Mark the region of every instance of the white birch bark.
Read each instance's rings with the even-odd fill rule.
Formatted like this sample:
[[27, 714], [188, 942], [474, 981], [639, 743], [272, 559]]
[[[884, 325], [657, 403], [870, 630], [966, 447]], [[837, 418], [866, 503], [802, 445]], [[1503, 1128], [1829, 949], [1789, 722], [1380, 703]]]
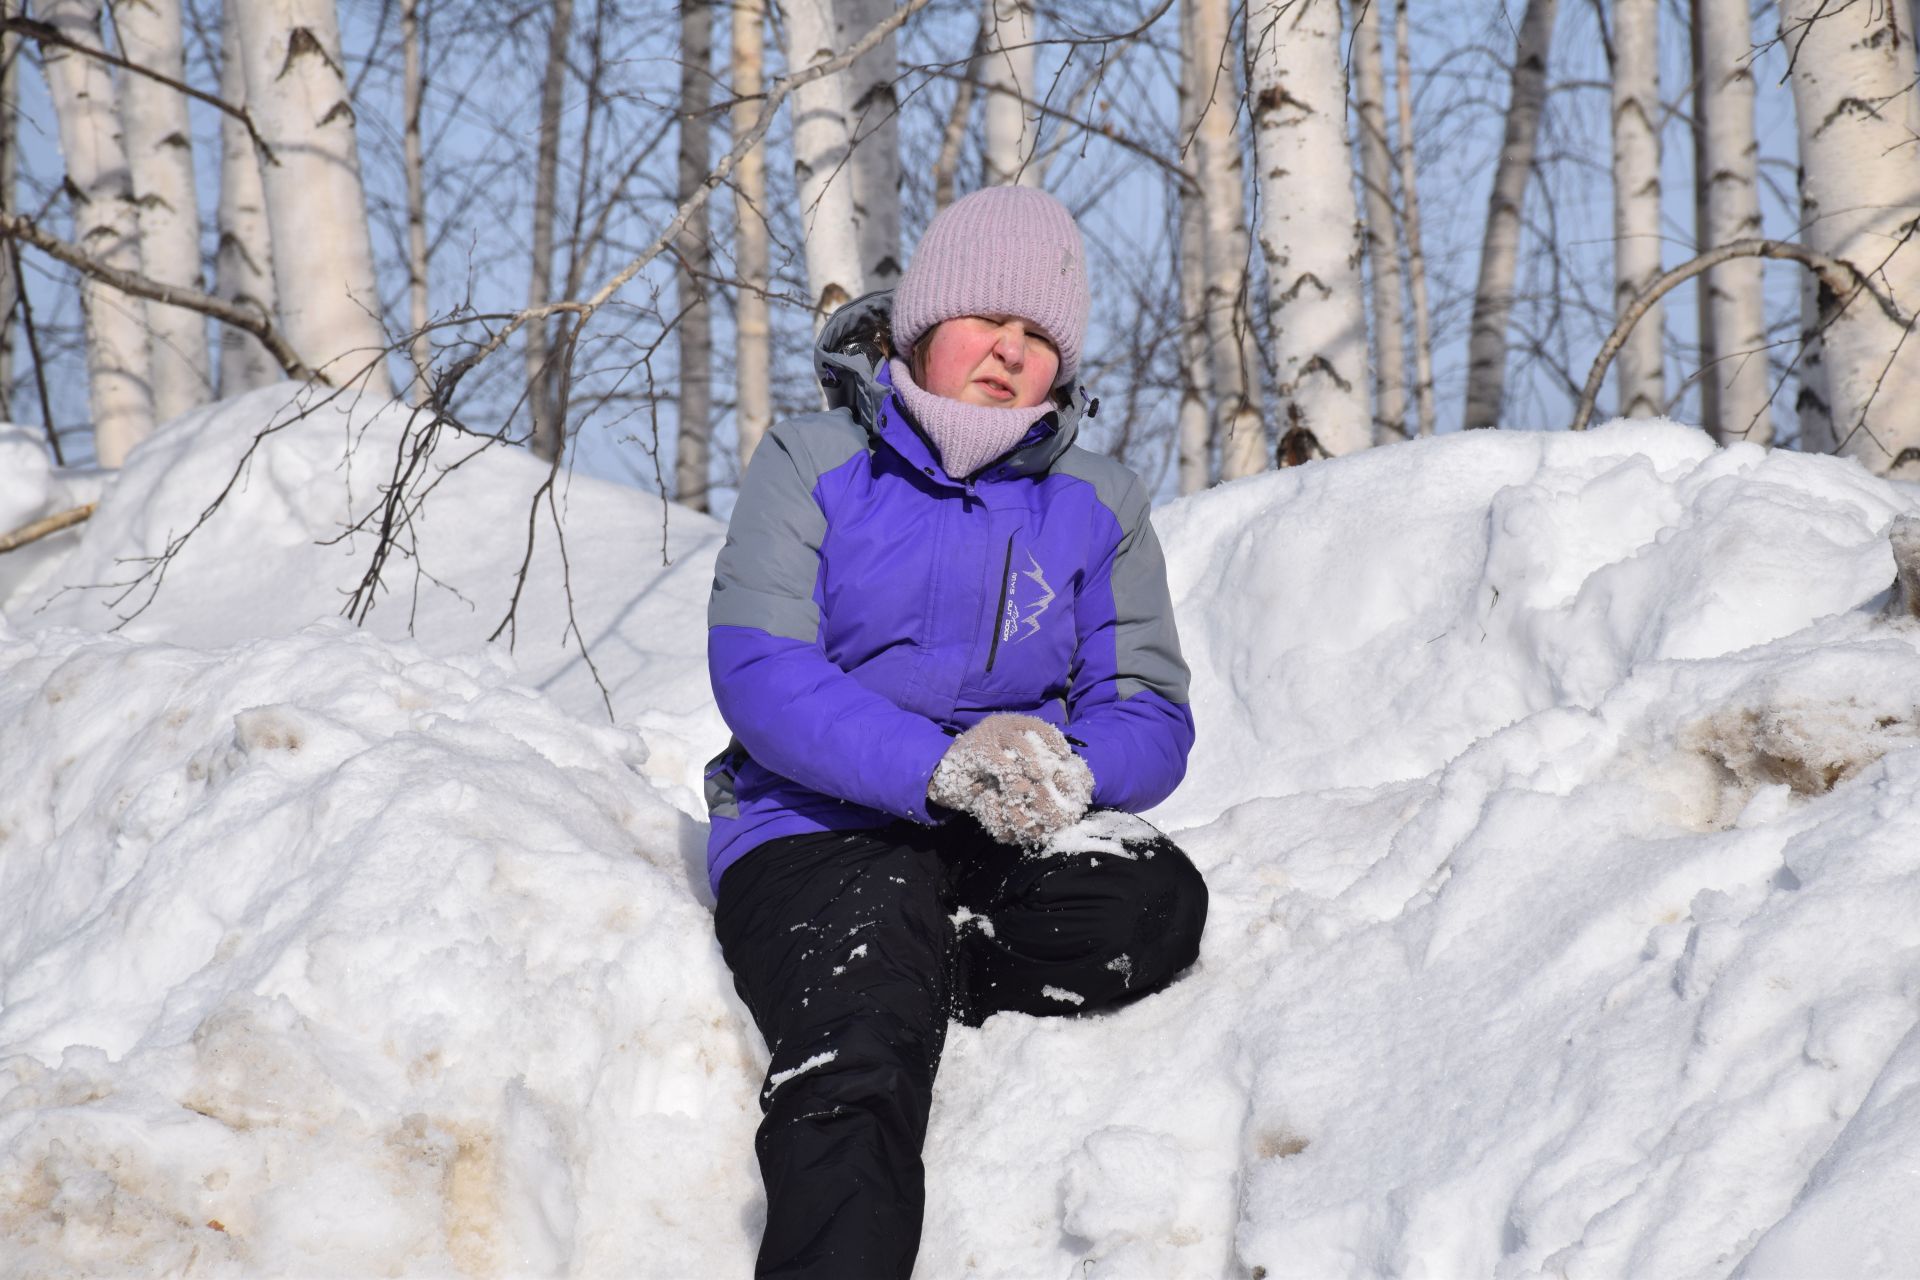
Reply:
[[[84, 54], [49, 44], [43, 47], [43, 65], [58, 126], [74, 211], [74, 241], [93, 257], [116, 269], [138, 272], [141, 268], [133, 189], [116, 109], [113, 83], [106, 64]], [[102, 467], [118, 468], [132, 447], [151, 434], [155, 423], [143, 304], [87, 276], [81, 283], [96, 459]], [[100, 0], [50, 0], [38, 8], [38, 16], [71, 42], [100, 49]]]
[[1837, 445], [1828, 395], [1821, 335], [1821, 286], [1816, 275], [1810, 272], [1804, 274], [1801, 284], [1800, 305], [1801, 347], [1794, 367], [1799, 385], [1795, 407], [1799, 427], [1798, 446], [1802, 452], [1832, 453]]
[[[896, 35], [891, 33], [850, 67], [848, 88], [853, 136], [852, 172], [855, 214], [858, 221], [864, 285], [869, 290], [893, 288], [902, 273], [900, 200], [901, 170], [895, 81], [899, 75]], [[894, 11], [894, 0], [838, 0], [839, 48], [848, 48]]]
[[[1781, 26], [1788, 51], [1803, 171], [1803, 234], [1811, 248], [1848, 261], [1875, 281], [1910, 320], [1920, 308], [1920, 238], [1913, 225], [1920, 206], [1920, 162], [1915, 161], [1913, 140], [1920, 135], [1920, 90], [1916, 90], [1914, 49], [1903, 6], [1857, 4], [1837, 7], [1829, 0], [1780, 0]], [[1862, 297], [1843, 307], [1823, 296], [1821, 334], [1828, 403], [1839, 450], [1881, 474], [1897, 468], [1902, 476], [1920, 475], [1920, 339]]]
[[1397, 163], [1400, 175], [1410, 304], [1413, 331], [1414, 395], [1419, 435], [1428, 437], [1434, 433], [1436, 417], [1434, 401], [1430, 318], [1420, 216], [1413, 116], [1408, 0], [1400, 0], [1395, 9], [1396, 101], [1399, 127]]
[[[1746, 0], [1696, 0], [1701, 62], [1699, 98], [1704, 147], [1706, 230], [1701, 249], [1763, 235], [1757, 187], [1757, 144], [1755, 130], [1755, 81], [1748, 64], [1751, 48], [1750, 17]], [[1706, 377], [1715, 390], [1715, 433], [1723, 440], [1741, 438], [1761, 444], [1773, 443], [1762, 261], [1757, 258], [1738, 258], [1713, 268], [1707, 275], [1711, 336]]]
[[1197, 134], [1200, 110], [1212, 90], [1213, 65], [1195, 39], [1195, 8], [1202, 0], [1181, 0], [1181, 75], [1178, 87], [1180, 139], [1188, 141], [1180, 163], [1188, 185], [1179, 195], [1180, 396], [1177, 416], [1179, 492], [1186, 495], [1206, 489], [1211, 482], [1211, 358], [1207, 319], [1207, 234], [1205, 197], [1201, 194]]
[[[549, 15], [547, 55], [543, 75], [532, 212], [528, 308], [540, 307], [551, 301], [554, 228], [560, 125], [573, 11], [573, 0], [554, 0]], [[549, 368], [551, 323], [542, 319], [526, 326], [525, 367], [528, 407], [532, 424], [531, 449], [538, 457], [553, 458], [564, 448], [563, 425], [558, 419], [558, 405], [551, 391], [555, 377]]]
[[1554, 0], [1528, 0], [1518, 36], [1502, 150], [1495, 174], [1481, 256], [1469, 342], [1469, 373], [1463, 427], [1486, 428], [1498, 426], [1503, 406], [1508, 323], [1513, 301], [1524, 196], [1531, 176], [1539, 122], [1544, 110], [1548, 56], [1556, 5]]
[[[810, 295], [814, 302], [816, 331], [833, 311], [865, 291], [849, 160], [850, 140], [846, 74], [827, 75], [795, 90], [792, 96], [794, 169], [799, 198]], [[836, 32], [831, 0], [782, 0], [788, 69], [798, 70], [834, 57]]]
[[[736, 263], [740, 284], [735, 310], [736, 336], [736, 431], [742, 472], [771, 423], [771, 332], [767, 292], [770, 283], [769, 236], [764, 214], [766, 197], [765, 148], [758, 143], [743, 155], [734, 173], [736, 220]], [[733, 0], [731, 31], [732, 88], [735, 99], [730, 121], [735, 137], [743, 136], [757, 121], [764, 78], [764, 25], [767, 0]]]
[[1036, 85], [1035, 22], [1032, 0], [985, 0], [985, 47], [979, 64], [987, 92], [984, 109], [984, 185], [1038, 185], [1039, 176], [1032, 163], [1038, 145], [1040, 119], [1036, 104], [1040, 94]]
[[[679, 356], [675, 480], [675, 500], [696, 510], [707, 510], [712, 396], [711, 312], [706, 278], [711, 272], [707, 208], [703, 204], [688, 217], [675, 239], [676, 285], [680, 313], [676, 333]], [[681, 68], [677, 200], [684, 205], [707, 178], [710, 158], [711, 47], [714, 11], [709, 0], [681, 0]]]
[[1405, 355], [1405, 319], [1399, 237], [1392, 192], [1392, 160], [1385, 103], [1380, 0], [1359, 0], [1353, 42], [1355, 107], [1363, 189], [1365, 193], [1365, 241], [1372, 277], [1374, 370], [1374, 437], [1377, 444], [1408, 438]]
[[[1617, 318], [1660, 273], [1660, 142], [1656, 125], [1660, 110], [1658, 76], [1658, 0], [1614, 0], [1613, 11], [1614, 70], [1612, 88], [1614, 225], [1614, 298]], [[1615, 365], [1620, 416], [1653, 417], [1664, 412], [1664, 308], [1657, 303], [1646, 311], [1619, 351]]]
[[393, 395], [383, 353], [388, 341], [381, 318], [353, 113], [343, 67], [334, 0], [246, 0], [236, 6], [251, 111], [278, 162], [264, 167], [263, 180], [273, 243], [276, 292], [284, 331], [294, 349], [334, 381], [352, 382], [379, 400]]
[[1335, 0], [1252, 0], [1247, 19], [1248, 62], [1262, 212], [1259, 235], [1266, 266], [1278, 396], [1275, 418], [1285, 452], [1298, 447], [1308, 433], [1327, 454], [1340, 455], [1368, 447], [1371, 437], [1366, 381], [1367, 337], [1358, 261], [1358, 219], [1345, 123], [1346, 91], [1341, 15]]
[[1220, 442], [1221, 472], [1228, 479], [1255, 473], [1268, 467], [1258, 344], [1248, 309], [1251, 241], [1245, 211], [1243, 142], [1239, 127], [1240, 94], [1231, 47], [1229, 0], [1196, 0], [1193, 22], [1195, 59], [1198, 63], [1196, 152], [1206, 226], [1206, 307], [1212, 355], [1211, 388], [1217, 409], [1215, 434]]
[[403, 55], [403, 159], [407, 199], [410, 351], [414, 371], [412, 399], [418, 404], [427, 394], [426, 376], [432, 365], [433, 347], [427, 328], [430, 318], [425, 184], [421, 132], [421, 117], [425, 88], [420, 11], [422, 0], [400, 0]]
[[[270, 232], [258, 153], [243, 123], [223, 113], [221, 127], [220, 193], [217, 214], [219, 239], [215, 262], [215, 296], [227, 301], [256, 307], [264, 317], [276, 315]], [[257, 338], [235, 327], [222, 325], [219, 331], [220, 356], [219, 390], [225, 398], [277, 381], [283, 372]], [[243, 55], [234, 11], [246, 0], [225, 0], [222, 10], [222, 60], [220, 85], [222, 98], [239, 107], [247, 103]]]
[[[203, 287], [197, 191], [186, 96], [146, 76], [128, 74], [120, 80], [120, 109], [138, 212], [144, 273], [154, 280], [200, 291]], [[146, 306], [156, 419], [165, 422], [209, 401], [212, 385], [206, 318], [196, 311], [149, 301]], [[112, 0], [112, 15], [124, 58], [180, 82], [186, 81], [180, 0]]]

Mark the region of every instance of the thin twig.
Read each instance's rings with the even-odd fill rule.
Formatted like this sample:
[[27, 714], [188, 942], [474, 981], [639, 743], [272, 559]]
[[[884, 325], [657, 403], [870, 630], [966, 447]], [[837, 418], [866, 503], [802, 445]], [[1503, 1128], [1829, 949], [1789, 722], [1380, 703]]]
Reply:
[[45, 373], [44, 361], [40, 348], [17, 242], [9, 239], [6, 245], [18, 291], [18, 302], [30, 355], [33, 362], [36, 387], [49, 446], [57, 466], [65, 467], [66, 463], [51, 408]]

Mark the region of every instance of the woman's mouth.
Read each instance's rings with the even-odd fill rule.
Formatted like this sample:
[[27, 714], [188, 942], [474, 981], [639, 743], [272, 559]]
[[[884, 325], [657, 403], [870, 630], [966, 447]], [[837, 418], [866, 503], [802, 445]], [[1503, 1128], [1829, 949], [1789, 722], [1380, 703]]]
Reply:
[[985, 377], [976, 380], [977, 384], [985, 389], [988, 394], [997, 399], [1013, 399], [1015, 394], [1014, 389], [1007, 383], [997, 378]]

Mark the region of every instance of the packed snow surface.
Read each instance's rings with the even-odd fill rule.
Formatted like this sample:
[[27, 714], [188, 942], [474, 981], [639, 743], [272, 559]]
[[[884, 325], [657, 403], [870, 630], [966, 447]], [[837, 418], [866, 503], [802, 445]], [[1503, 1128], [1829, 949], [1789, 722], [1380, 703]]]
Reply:
[[[928, 1137], [929, 1206], [919, 1274], [930, 1277], [1773, 1276], [1896, 1274], [1920, 1249], [1920, 632], [1893, 600], [1888, 526], [1917, 496], [1842, 461], [1712, 444], [1676, 424], [1634, 422], [1580, 436], [1480, 433], [1420, 442], [1234, 483], [1158, 511], [1201, 734], [1185, 786], [1154, 815], [1207, 873], [1213, 907], [1200, 964], [1167, 992], [1106, 1016], [1002, 1016], [951, 1032]], [[270, 437], [148, 603], [115, 590], [199, 518], [255, 432], [292, 401], [282, 386], [174, 423], [103, 486], [32, 463], [26, 438], [0, 433], [0, 524], [101, 496], [93, 520], [0, 565], [0, 1275], [747, 1275], [763, 1209], [750, 1148], [765, 1057], [712, 942], [701, 857], [698, 763], [724, 740], [700, 663], [716, 522], [586, 478], [561, 479], [569, 584], [614, 716], [570, 639], [556, 540], [541, 526], [514, 646], [485, 640], [505, 614], [543, 467], [495, 450], [454, 470], [418, 517], [366, 629], [335, 617], [373, 548], [353, 532], [393, 465], [399, 420], [350, 421], [331, 405]], [[1059, 838], [1097, 848], [1126, 832], [1098, 814]]]

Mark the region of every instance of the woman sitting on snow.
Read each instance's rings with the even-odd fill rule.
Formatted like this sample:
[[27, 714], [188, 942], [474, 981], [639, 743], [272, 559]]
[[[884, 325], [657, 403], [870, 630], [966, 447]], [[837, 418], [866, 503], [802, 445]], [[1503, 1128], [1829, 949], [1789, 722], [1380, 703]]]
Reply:
[[748, 466], [719, 563], [709, 612], [709, 666], [717, 701], [736, 739], [708, 770], [716, 930], [739, 991], [771, 1049], [756, 1146], [769, 1202], [759, 1276], [908, 1276], [917, 1251], [924, 1203], [923, 1139], [948, 1017], [976, 1026], [998, 1010], [1043, 1015], [1101, 1010], [1158, 990], [1195, 959], [1206, 911], [1205, 883], [1182, 851], [1131, 813], [1159, 802], [1180, 782], [1193, 736], [1184, 666], [1146, 492], [1125, 465], [1073, 445], [1087, 401], [1073, 382], [1089, 308], [1081, 234], [1067, 209], [1038, 190], [1002, 186], [969, 195], [935, 217], [897, 289], [844, 306], [821, 333], [815, 364], [833, 408], [774, 426]]

